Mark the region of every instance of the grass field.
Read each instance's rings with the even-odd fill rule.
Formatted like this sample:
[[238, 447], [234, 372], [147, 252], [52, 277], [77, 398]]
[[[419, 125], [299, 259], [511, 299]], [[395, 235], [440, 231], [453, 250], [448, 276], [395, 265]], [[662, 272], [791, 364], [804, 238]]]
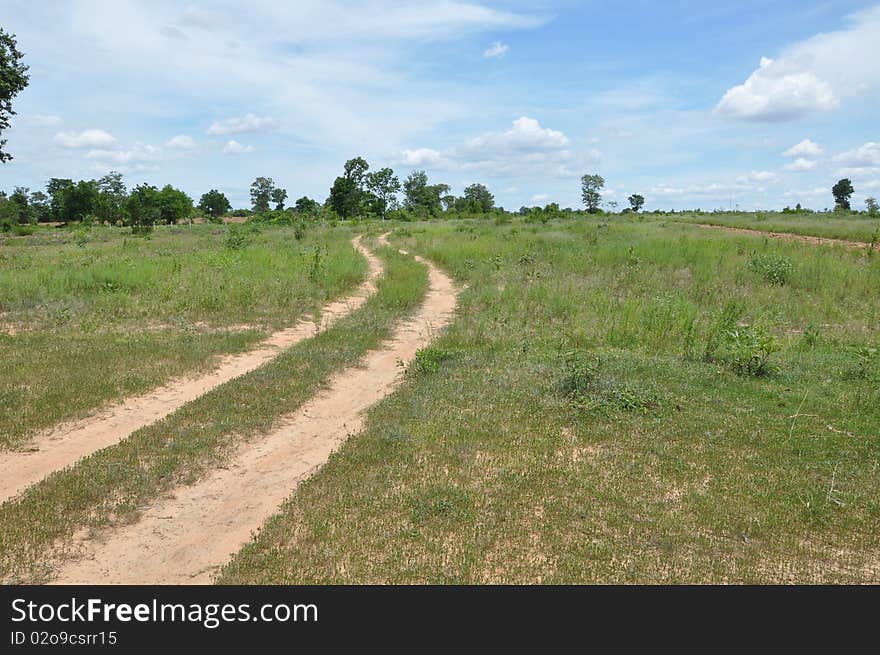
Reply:
[[778, 232], [870, 243], [880, 244], [880, 219], [865, 215], [857, 216], [848, 215], [839, 217], [833, 214], [811, 214], [795, 215], [769, 212], [763, 213], [681, 215], [665, 218], [690, 223], [699, 223], [774, 232]]
[[0, 449], [16, 448], [37, 430], [80, 415], [111, 400], [150, 389], [178, 375], [211, 368], [219, 354], [243, 351], [277, 328], [295, 323], [298, 318], [355, 287], [365, 276], [366, 263], [351, 246], [349, 231], [311, 231], [299, 242], [289, 229], [207, 226], [160, 227], [147, 239], [113, 228], [66, 230], [43, 228], [26, 237], [10, 237], [0, 240]]
[[371, 411], [366, 431], [347, 443], [222, 571], [221, 583], [880, 582], [880, 370], [880, 255], [701, 229], [672, 221], [552, 222], [547, 225], [464, 223], [402, 226], [391, 241], [434, 260], [467, 286], [453, 326], [409, 368], [407, 384]]

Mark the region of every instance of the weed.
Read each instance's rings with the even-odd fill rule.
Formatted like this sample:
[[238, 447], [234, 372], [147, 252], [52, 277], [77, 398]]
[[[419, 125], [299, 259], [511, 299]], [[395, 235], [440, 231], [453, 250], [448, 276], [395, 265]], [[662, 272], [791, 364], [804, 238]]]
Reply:
[[726, 344], [726, 360], [733, 370], [742, 375], [759, 377], [768, 373], [768, 369], [770, 357], [779, 350], [779, 342], [775, 337], [759, 327], [741, 326], [727, 333], [728, 338]]
[[418, 350], [407, 372], [417, 375], [424, 375], [438, 372], [442, 363], [452, 358], [452, 353], [444, 349], [433, 346], [429, 346]]
[[232, 224], [228, 228], [225, 244], [226, 249], [233, 251], [244, 250], [249, 244], [251, 239], [245, 229], [238, 225]]
[[749, 266], [750, 270], [759, 273], [765, 280], [774, 285], [782, 286], [788, 282], [794, 270], [791, 260], [781, 255], [753, 253], [749, 261]]

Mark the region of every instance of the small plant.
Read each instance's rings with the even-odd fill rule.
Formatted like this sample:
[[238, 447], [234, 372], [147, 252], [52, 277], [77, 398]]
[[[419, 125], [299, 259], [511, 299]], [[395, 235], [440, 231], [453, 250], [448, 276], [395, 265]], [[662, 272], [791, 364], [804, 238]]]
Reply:
[[628, 250], [626, 262], [627, 267], [632, 268], [638, 268], [642, 261], [635, 252], [634, 246], [630, 246]]
[[234, 224], [229, 226], [225, 242], [225, 248], [236, 251], [245, 249], [249, 243], [250, 239], [249, 235], [238, 225]]
[[317, 283], [321, 276], [324, 266], [325, 252], [318, 246], [314, 246], [312, 258], [310, 263], [308, 277], [313, 283]]
[[306, 228], [306, 224], [304, 220], [300, 219], [295, 223], [294, 228], [294, 237], [297, 241], [301, 241], [305, 236]]
[[427, 347], [417, 351], [415, 356], [409, 368], [409, 372], [419, 375], [424, 375], [438, 372], [442, 363], [448, 360], [452, 357], [452, 353], [444, 349], [436, 347]]
[[749, 263], [749, 269], [760, 274], [763, 278], [771, 284], [781, 286], [786, 284], [794, 271], [794, 267], [790, 259], [780, 255], [753, 253]]
[[564, 396], [571, 398], [584, 395], [596, 380], [601, 363], [600, 358], [588, 359], [583, 351], [569, 351], [563, 354], [562, 374], [559, 386], [560, 391]]
[[710, 326], [703, 358], [706, 361], [714, 361], [717, 352], [726, 339], [729, 334], [737, 325], [744, 313], [744, 309], [742, 305], [735, 301], [729, 301], [722, 309], [713, 320]]
[[868, 346], [858, 346], [853, 351], [856, 361], [854, 376], [858, 379], [872, 379], [874, 373], [880, 366], [880, 349]]
[[729, 331], [727, 345], [728, 361], [731, 366], [738, 374], [758, 377], [767, 374], [770, 357], [779, 350], [779, 344], [775, 337], [761, 328], [745, 326]]
[[26, 225], [20, 224], [14, 226], [13, 231], [18, 236], [28, 236], [34, 233], [34, 227], [29, 224]]
[[810, 324], [805, 329], [802, 336], [801, 343], [803, 348], [810, 350], [814, 349], [818, 343], [820, 334], [820, 330], [818, 326], [814, 324]]

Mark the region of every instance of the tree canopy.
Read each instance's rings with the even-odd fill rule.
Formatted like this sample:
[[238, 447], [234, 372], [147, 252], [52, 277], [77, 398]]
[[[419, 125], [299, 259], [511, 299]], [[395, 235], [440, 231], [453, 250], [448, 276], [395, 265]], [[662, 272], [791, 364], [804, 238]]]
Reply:
[[[0, 27], [0, 136], [10, 125], [12, 116], [16, 113], [12, 107], [12, 99], [28, 86], [29, 79], [27, 72], [29, 67], [22, 63], [23, 55], [18, 49], [15, 36], [9, 34]], [[4, 151], [6, 140], [0, 138], [0, 163], [12, 160], [12, 155]]]

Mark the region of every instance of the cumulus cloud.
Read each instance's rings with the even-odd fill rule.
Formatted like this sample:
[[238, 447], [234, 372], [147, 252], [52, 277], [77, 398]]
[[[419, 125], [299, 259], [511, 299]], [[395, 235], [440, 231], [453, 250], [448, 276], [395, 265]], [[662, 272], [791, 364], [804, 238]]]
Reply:
[[67, 148], [105, 148], [117, 145], [117, 139], [104, 130], [98, 129], [88, 129], [81, 132], [69, 131], [58, 132], [54, 137], [55, 142]]
[[511, 128], [503, 131], [485, 133], [465, 141], [462, 145], [440, 151], [428, 148], [421, 148], [403, 151], [402, 163], [411, 166], [436, 169], [479, 170], [491, 175], [544, 175], [563, 178], [577, 175], [570, 165], [575, 163], [596, 162], [602, 154], [597, 150], [592, 150], [580, 159], [569, 149], [570, 139], [562, 132], [541, 126], [538, 120], [528, 117], [520, 117], [512, 122]]
[[716, 113], [723, 116], [748, 120], [779, 121], [796, 118], [815, 111], [826, 111], [838, 108], [839, 101], [828, 83], [820, 79], [812, 71], [796, 71], [781, 62], [775, 62], [771, 59], [762, 58], [758, 69], [742, 84], [733, 87], [726, 92], [715, 109]]
[[813, 170], [818, 166], [818, 162], [814, 160], [810, 160], [802, 157], [799, 157], [792, 162], [782, 167], [785, 170], [796, 172], [801, 172]]
[[786, 157], [817, 157], [823, 155], [824, 149], [820, 145], [808, 139], [805, 139], [783, 152], [782, 155]]
[[880, 167], [880, 143], [874, 142], [868, 142], [857, 148], [840, 154], [833, 157], [834, 162], [850, 167], [865, 168]]
[[498, 41], [495, 41], [489, 48], [484, 51], [483, 56], [486, 58], [492, 58], [501, 57], [506, 54], [509, 50], [509, 46]]
[[251, 145], [244, 145], [235, 140], [229, 140], [223, 148], [223, 153], [233, 155], [251, 153], [255, 151], [255, 148]]
[[103, 162], [117, 164], [129, 164], [149, 162], [156, 162], [162, 159], [163, 154], [161, 148], [147, 144], [136, 144], [132, 147], [127, 149], [103, 149], [99, 148], [90, 150], [85, 155], [87, 159], [97, 160]]
[[179, 150], [190, 150], [196, 148], [197, 144], [193, 138], [187, 135], [178, 135], [166, 141], [165, 145], [167, 148]]
[[214, 122], [207, 130], [207, 135], [217, 136], [268, 131], [275, 129], [277, 125], [276, 121], [267, 117], [259, 117], [251, 113], [249, 113], [242, 117], [235, 117], [222, 121]]
[[762, 58], [759, 68], [752, 73], [744, 83], [733, 87], [725, 93], [715, 110], [717, 114], [738, 119], [772, 121], [795, 119], [812, 113], [836, 109], [844, 98], [865, 92], [880, 85], [880, 58], [876, 54], [876, 44], [880, 28], [880, 6], [847, 16], [845, 28], [817, 35], [788, 47], [775, 59]]

